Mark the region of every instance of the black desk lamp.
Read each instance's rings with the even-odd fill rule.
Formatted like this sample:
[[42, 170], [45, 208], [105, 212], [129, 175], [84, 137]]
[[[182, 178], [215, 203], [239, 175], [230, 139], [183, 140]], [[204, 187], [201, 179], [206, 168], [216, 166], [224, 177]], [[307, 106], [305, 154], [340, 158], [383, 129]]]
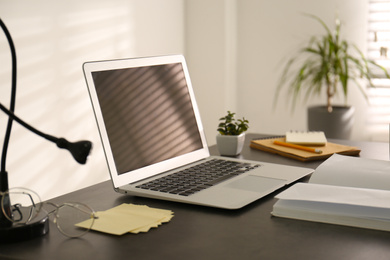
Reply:
[[[59, 138], [43, 133], [26, 123], [14, 114], [16, 93], [16, 52], [10, 33], [1, 19], [0, 20], [0, 25], [6, 36], [10, 46], [12, 61], [12, 86], [10, 108], [8, 109], [0, 103], [0, 109], [8, 115], [8, 122], [4, 140], [1, 160], [0, 179], [0, 192], [8, 191], [9, 187], [8, 182], [8, 174], [6, 170], [6, 158], [8, 146], [13, 120], [14, 120], [29, 130], [42, 137], [57, 144], [58, 147], [69, 150], [75, 160], [81, 164], [85, 164], [88, 156], [92, 147], [92, 143], [89, 141], [81, 141], [72, 143], [63, 138]], [[47, 233], [49, 229], [48, 220], [47, 216], [34, 222], [24, 225], [15, 226], [4, 214], [10, 214], [10, 205], [3, 205], [6, 213], [0, 210], [0, 242], [13, 242], [20, 241], [43, 235]], [[3, 195], [0, 194], [0, 202]]]

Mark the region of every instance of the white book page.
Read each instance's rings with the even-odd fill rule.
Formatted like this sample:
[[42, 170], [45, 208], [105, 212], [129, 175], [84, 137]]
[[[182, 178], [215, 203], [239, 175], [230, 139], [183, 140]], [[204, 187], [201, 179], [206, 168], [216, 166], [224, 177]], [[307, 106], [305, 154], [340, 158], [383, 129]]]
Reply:
[[309, 183], [323, 184], [341, 186], [364, 188], [375, 189], [390, 190], [390, 161], [377, 160], [334, 154], [317, 168], [310, 179]]
[[[333, 186], [317, 184], [297, 183], [288, 189], [277, 195], [275, 197], [281, 200], [287, 201], [291, 201], [297, 205], [299, 200], [301, 202], [306, 202], [306, 204], [299, 204], [308, 208], [311, 208], [311, 206], [316, 205], [318, 202], [325, 203], [335, 204], [361, 206], [366, 207], [390, 209], [390, 191], [382, 190], [365, 189], [348, 187]], [[310, 204], [311, 201], [315, 204]]]

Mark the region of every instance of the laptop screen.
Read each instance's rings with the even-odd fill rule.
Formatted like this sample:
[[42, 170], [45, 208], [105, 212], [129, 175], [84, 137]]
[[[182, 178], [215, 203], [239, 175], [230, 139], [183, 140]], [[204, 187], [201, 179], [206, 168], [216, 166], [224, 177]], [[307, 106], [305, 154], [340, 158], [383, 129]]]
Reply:
[[91, 72], [111, 148], [118, 175], [197, 150], [203, 147], [189, 93], [185, 75], [181, 63], [167, 64], [97, 71]]

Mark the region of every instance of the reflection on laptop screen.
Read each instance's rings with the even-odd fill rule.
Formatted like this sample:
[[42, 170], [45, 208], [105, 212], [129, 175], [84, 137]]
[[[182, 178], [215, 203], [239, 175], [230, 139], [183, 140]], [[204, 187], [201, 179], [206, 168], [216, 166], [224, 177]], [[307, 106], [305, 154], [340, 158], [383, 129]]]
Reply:
[[118, 173], [120, 174], [203, 148], [191, 102], [183, 69], [180, 63], [170, 64], [113, 70], [93, 72], [92, 74], [115, 162]]

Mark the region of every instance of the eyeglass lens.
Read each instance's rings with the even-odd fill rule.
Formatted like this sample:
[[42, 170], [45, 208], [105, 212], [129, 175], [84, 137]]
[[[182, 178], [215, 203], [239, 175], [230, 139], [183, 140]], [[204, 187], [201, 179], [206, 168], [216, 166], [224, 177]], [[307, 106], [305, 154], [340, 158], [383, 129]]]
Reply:
[[[59, 230], [65, 235], [69, 237], [79, 237], [83, 235], [90, 230], [94, 222], [94, 213], [92, 209], [85, 205], [80, 203], [65, 203], [59, 207], [55, 213], [55, 222]], [[77, 226], [77, 224], [87, 220], [91, 220], [87, 222], [89, 223], [89, 228], [85, 229]]]
[[23, 189], [14, 189], [4, 194], [3, 194], [1, 202], [1, 210], [5, 213], [9, 213], [5, 215], [11, 222], [23, 224], [27, 223], [32, 220], [36, 217], [40, 210], [42, 205], [41, 205], [39, 196], [34, 192], [29, 190]]
[[[41, 202], [39, 195], [33, 191], [22, 188], [15, 188], [3, 194], [2, 194], [0, 203], [1, 209], [7, 219], [16, 224], [27, 224], [31, 221], [41, 212], [43, 204], [47, 204], [55, 207], [56, 209], [48, 213], [45, 209], [42, 211], [49, 215], [54, 215], [54, 221], [60, 232], [69, 237], [80, 237], [90, 230], [94, 222], [95, 217], [94, 212], [91, 208], [84, 204], [80, 203], [65, 203], [59, 206], [49, 202]], [[86, 221], [88, 228], [81, 228], [76, 225], [80, 223]]]

